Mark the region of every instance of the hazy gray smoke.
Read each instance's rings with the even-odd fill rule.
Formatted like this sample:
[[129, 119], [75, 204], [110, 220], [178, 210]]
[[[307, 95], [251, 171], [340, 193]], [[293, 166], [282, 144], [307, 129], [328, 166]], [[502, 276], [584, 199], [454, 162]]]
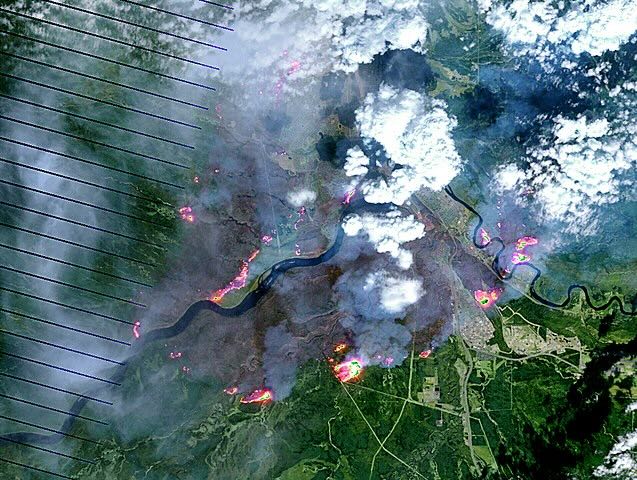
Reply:
[[286, 398], [290, 394], [295, 383], [299, 349], [298, 339], [291, 334], [284, 324], [268, 328], [265, 337], [265, 351], [263, 356], [263, 360], [265, 375], [265, 383], [267, 387], [272, 388], [276, 399], [281, 399]]
[[[180, 184], [187, 170], [35, 127], [40, 126], [189, 166], [193, 153], [164, 140], [168, 139], [192, 145], [199, 134], [193, 129], [48, 88], [55, 87], [189, 123], [197, 123], [197, 110], [168, 98], [208, 104], [211, 91], [188, 87], [133, 69], [34, 42], [18, 41], [3, 34], [3, 52], [18, 54], [34, 61], [2, 56], [3, 72], [42, 83], [44, 87], [2, 77], [2, 93], [14, 98], [0, 98], [1, 114], [34, 125], [29, 126], [5, 119], [0, 120], [0, 132], [7, 138], [92, 161], [96, 166], [2, 140], [2, 158], [23, 166], [0, 164], [1, 179], [18, 185], [0, 185], [0, 198], [19, 207], [1, 206], [1, 222], [70, 242], [143, 260], [146, 252], [155, 252], [153, 246], [139, 252], [139, 244], [96, 228], [140, 238], [157, 231], [136, 220], [103, 209], [139, 216], [148, 205], [122, 194], [80, 182], [84, 181], [137, 195], [142, 185], [150, 190], [149, 197], [162, 189], [151, 181], [141, 182], [135, 174]], [[109, 379], [117, 362], [127, 359], [129, 347], [111, 340], [133, 341], [132, 326], [89, 314], [95, 312], [127, 321], [135, 320], [136, 309], [124, 302], [22, 274], [2, 271], [0, 286], [39, 297], [43, 300], [1, 291], [0, 300], [3, 308], [48, 322], [5, 312], [0, 313], [3, 330], [31, 339], [3, 334], [3, 351], [103, 379]], [[0, 243], [57, 259], [53, 261], [4, 247], [0, 248], [1, 266], [127, 299], [139, 300], [143, 286], [85, 269], [89, 268], [132, 280], [150, 282], [151, 271], [132, 262], [19, 230], [2, 227]], [[188, 68], [179, 61], [41, 23], [3, 12], [1, 22], [4, 29], [153, 71], [214, 85], [214, 77], [202, 78], [199, 67]], [[126, 27], [41, 2], [4, 2], [4, 8], [181, 56], [187, 55], [177, 43]], [[113, 386], [74, 373], [2, 356], [2, 372], [73, 392], [86, 393], [106, 384], [95, 397], [108, 402], [113, 397]], [[121, 2], [68, 2], [135, 22], [189, 35], [174, 18], [154, 15]], [[78, 396], [0, 377], [2, 393], [66, 411]], [[2, 399], [3, 414], [59, 430], [66, 415]], [[37, 61], [163, 95], [166, 99], [56, 69]], [[32, 450], [37, 464], [60, 472], [52, 456]], [[88, 406], [94, 418], [107, 417], [112, 411], [106, 404], [94, 402]], [[4, 420], [0, 433], [24, 430], [25, 426]], [[77, 448], [76, 442], [61, 441], [54, 449], [66, 452]], [[48, 217], [26, 209], [89, 225], [95, 229]], [[102, 208], [95, 208], [50, 196], [59, 195]], [[76, 306], [86, 311], [80, 312], [47, 301]], [[78, 117], [74, 114], [121, 127], [117, 128]], [[156, 138], [130, 133], [130, 129], [152, 135]], [[171, 215], [173, 206], [165, 204], [161, 207]], [[27, 190], [19, 186], [42, 190], [50, 195]], [[133, 175], [99, 167], [115, 167]], [[55, 174], [77, 178], [79, 182], [61, 178]], [[164, 242], [167, 237], [143, 239]]]
[[416, 303], [423, 294], [421, 280], [403, 272], [396, 273], [383, 269], [378, 260], [360, 268], [346, 271], [336, 283], [334, 289], [338, 299], [340, 308], [350, 314], [341, 321], [342, 325], [353, 332], [357, 353], [371, 364], [391, 365], [400, 364], [407, 354], [407, 348], [412, 336], [408, 328], [398, 322], [405, 314], [410, 305]]

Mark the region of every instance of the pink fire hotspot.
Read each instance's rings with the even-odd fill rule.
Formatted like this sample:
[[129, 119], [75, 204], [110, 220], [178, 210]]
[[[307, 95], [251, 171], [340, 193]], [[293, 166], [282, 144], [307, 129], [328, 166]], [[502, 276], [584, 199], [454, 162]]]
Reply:
[[490, 236], [487, 231], [483, 228], [480, 228], [479, 233], [481, 244], [481, 246], [485, 246], [489, 244], [491, 240]]
[[141, 324], [139, 321], [135, 321], [132, 328], [134, 337], [137, 339], [140, 338], [140, 330]]
[[514, 252], [512, 255], [511, 262], [515, 265], [527, 263], [531, 260], [530, 256], [524, 253], [518, 252]]
[[349, 205], [350, 204], [352, 199], [356, 193], [356, 189], [352, 189], [347, 192], [346, 193], [342, 201], [342, 204], [347, 205]]
[[521, 251], [525, 249], [526, 247], [538, 244], [538, 239], [534, 237], [530, 236], [525, 236], [520, 238], [516, 241], [515, 248], [516, 250]]
[[306, 213], [306, 208], [307, 207], [303, 206], [297, 211], [298, 216], [299, 216], [297, 220], [295, 221], [294, 225], [294, 229], [298, 231], [298, 226], [300, 223], [304, 221], [304, 217]]
[[195, 216], [191, 207], [189, 206], [185, 206], [178, 209], [181, 219], [189, 223], [194, 223], [195, 219]]
[[494, 288], [486, 291], [482, 290], [476, 290], [474, 293], [474, 298], [483, 309], [486, 309], [492, 306], [498, 299], [502, 293], [502, 289], [498, 288]]
[[248, 395], [240, 399], [240, 402], [246, 404], [253, 403], [257, 403], [264, 404], [269, 402], [273, 400], [273, 394], [272, 390], [266, 388], [264, 389], [258, 389], [254, 391]]
[[299, 70], [301, 66], [301, 62], [297, 60], [294, 60], [291, 64], [291, 65], [287, 72], [287, 75], [290, 75], [294, 73]]
[[209, 298], [209, 300], [215, 303], [219, 303], [228, 292], [243, 288], [246, 284], [249, 272], [249, 263], [253, 261], [257, 256], [261, 250], [257, 249], [248, 257], [247, 261], [242, 261], [242, 266], [237, 276], [225, 287], [214, 292]]
[[349, 360], [339, 363], [332, 367], [335, 377], [341, 382], [347, 382], [359, 379], [360, 375], [362, 374], [363, 368], [363, 362], [361, 358], [354, 357]]

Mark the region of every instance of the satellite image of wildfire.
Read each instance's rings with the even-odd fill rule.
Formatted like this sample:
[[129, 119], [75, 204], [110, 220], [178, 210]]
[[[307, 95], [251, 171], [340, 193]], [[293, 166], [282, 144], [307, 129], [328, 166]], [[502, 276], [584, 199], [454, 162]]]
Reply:
[[2, 0], [0, 8], [0, 479], [14, 480], [62, 478], [84, 480], [635, 480], [637, 473], [637, 4], [634, 0], [326, 0], [320, 3], [303, 0]]

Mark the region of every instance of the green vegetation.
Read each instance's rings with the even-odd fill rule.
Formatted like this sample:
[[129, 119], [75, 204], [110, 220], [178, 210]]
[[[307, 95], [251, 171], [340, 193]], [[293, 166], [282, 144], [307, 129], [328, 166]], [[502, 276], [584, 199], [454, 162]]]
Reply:
[[[458, 473], [469, 474], [468, 455], [462, 440], [462, 423], [456, 410], [459, 406], [458, 378], [453, 363], [455, 348], [453, 342], [430, 360], [415, 359], [396, 369], [368, 368], [361, 383], [339, 384], [325, 362], [311, 362], [303, 367], [291, 397], [264, 407], [239, 404], [237, 399], [221, 393], [222, 386], [212, 381], [198, 380], [178, 372], [174, 364], [166, 365], [159, 348], [147, 353], [132, 366], [124, 386], [123, 402], [129, 413], [110, 429], [113, 433], [104, 436], [108, 449], [86, 446], [80, 451], [87, 457], [99, 457], [98, 465], [76, 470], [78, 478], [117, 479], [137, 478], [134, 473], [148, 469], [147, 478], [248, 478], [297, 478], [326, 479], [455, 477]], [[442, 407], [416, 399], [428, 374], [440, 377]], [[116, 431], [126, 431], [128, 438], [117, 438]], [[162, 409], [147, 409], [151, 405], [161, 405]]]
[[[211, 379], [202, 379], [181, 373], [175, 364], [165, 362], [165, 350], [158, 346], [149, 350], [131, 366], [124, 384], [120, 410], [127, 412], [100, 436], [105, 445], [100, 448], [85, 444], [77, 454], [99, 459], [97, 465], [74, 469], [76, 478], [117, 479], [139, 478], [143, 471], [148, 479], [195, 478], [365, 479], [370, 478], [497, 478], [560, 478], [567, 471], [588, 475], [613, 443], [607, 433], [626, 431], [629, 419], [621, 412], [636, 390], [632, 380], [634, 361], [620, 361], [621, 368], [613, 375], [585, 370], [582, 377], [573, 376], [568, 368], [549, 357], [535, 357], [521, 362], [469, 352], [473, 367], [464, 391], [463, 377], [468, 372], [462, 339], [454, 336], [429, 359], [408, 359], [401, 367], [390, 369], [370, 367], [359, 383], [338, 384], [325, 362], [311, 362], [303, 366], [291, 397], [266, 406], [240, 405], [237, 399], [221, 393], [222, 385]], [[466, 445], [463, 399], [466, 395], [473, 445]], [[582, 445], [592, 439], [599, 448], [596, 454]], [[91, 433], [78, 428], [74, 433], [80, 435]], [[430, 397], [438, 385], [437, 401]], [[587, 401], [598, 393], [600, 401]]]
[[[488, 312], [495, 334], [482, 348], [476, 348], [457, 332], [439, 346], [428, 359], [419, 359], [415, 349], [399, 368], [368, 367], [359, 381], [341, 385], [334, 377], [327, 362], [315, 360], [302, 364], [291, 396], [264, 406], [240, 404], [239, 397], [224, 394], [221, 380], [182, 370], [180, 363], [166, 359], [168, 345], [158, 341], [132, 359], [110, 411], [90, 402], [81, 414], [94, 418], [107, 418], [109, 426], [76, 421], [71, 434], [101, 442], [97, 444], [66, 439], [49, 447], [80, 458], [95, 459], [95, 465], [65, 460], [55, 467], [74, 478], [97, 480], [254, 479], [306, 480], [539, 479], [590, 478], [618, 437], [634, 429], [632, 416], [624, 414], [627, 405], [636, 400], [637, 319], [620, 314], [615, 307], [599, 314], [590, 310], [576, 293], [568, 309], [549, 309], [522, 296]], [[136, 197], [102, 191], [105, 206], [138, 218], [105, 218], [100, 225], [143, 241], [130, 241], [110, 234], [97, 237], [95, 248], [146, 262], [125, 262], [103, 252], [71, 259], [94, 270], [64, 270], [61, 281], [125, 298], [136, 298], [137, 289], [116, 275], [150, 283], [160, 279], [186, 231], [175, 213], [180, 203], [204, 188], [193, 184], [184, 196], [141, 177], [107, 175], [103, 179]], [[481, 22], [462, 0], [433, 7], [428, 60], [437, 81], [429, 93], [446, 99], [460, 124], [458, 145], [463, 156], [477, 141], [473, 130], [493, 121], [479, 104], [487, 92], [476, 92], [480, 65], [502, 62]], [[133, 143], [129, 135], [64, 115], [56, 128], [83, 138], [69, 143], [68, 154], [90, 157], [101, 163], [180, 184], [211, 165], [206, 156], [141, 142], [152, 154], [190, 167], [175, 171], [142, 162], [140, 158], [96, 146], [94, 140], [123, 146]], [[336, 142], [354, 134], [337, 113], [325, 118], [325, 162], [318, 161], [315, 140], [308, 136], [277, 161], [293, 176], [307, 175], [307, 184], [318, 188], [320, 205], [335, 195], [327, 178], [334, 174]], [[563, 277], [543, 276], [537, 290], [560, 302], [566, 278], [580, 278], [586, 271], [574, 258], [554, 256], [548, 260], [549, 269], [563, 271]], [[114, 124], [125, 118], [134, 127], [136, 117], [79, 99], [51, 97], [54, 107]], [[126, 105], [135, 105], [137, 96], [118, 88], [70, 76], [64, 88]], [[627, 271], [595, 276], [594, 302], [603, 303], [611, 293], [634, 292], [633, 264], [627, 263]], [[466, 239], [467, 213], [441, 195], [424, 199], [451, 232]], [[87, 293], [81, 307], [128, 318], [133, 309]], [[215, 117], [188, 116], [204, 129], [189, 141], [200, 151], [209, 151]], [[4, 444], [4, 457], [26, 464], [41, 464], [36, 451]], [[278, 225], [283, 256], [292, 256], [296, 237], [292, 219]], [[137, 52], [130, 56], [114, 48], [113, 57], [133, 59], [145, 67], [174, 72], [156, 58]], [[1, 463], [0, 477], [10, 479], [41, 478], [17, 466]], [[511, 157], [516, 145], [495, 141], [488, 146], [493, 161]], [[337, 208], [325, 213], [321, 234], [331, 242], [339, 212]], [[2, 286], [28, 291], [32, 284], [27, 280], [1, 273]], [[122, 82], [126, 78], [120, 67], [105, 64], [97, 75]], [[7, 69], [34, 79], [39, 71], [22, 63], [6, 62]], [[22, 334], [38, 336], [38, 325], [10, 315]], [[243, 289], [229, 294], [225, 305], [236, 305], [255, 285], [255, 280]], [[138, 40], [170, 52], [173, 46], [151, 35]], [[174, 138], [172, 126], [147, 125], [156, 136]], [[33, 44], [6, 44], [26, 55], [41, 53]], [[30, 300], [17, 299], [11, 307], [36, 315]], [[68, 289], [55, 298], [73, 305], [77, 292]], [[0, 81], [1, 93], [15, 92], [15, 82]], [[11, 257], [11, 267], [26, 269], [24, 257]], [[147, 98], [144, 109], [162, 111], [159, 103]], [[206, 205], [207, 214], [222, 214], [223, 206]], [[604, 253], [590, 257], [598, 267], [604, 263]], [[254, 265], [273, 264], [264, 253]], [[13, 340], [3, 335], [0, 341], [8, 351]], [[3, 210], [0, 219], [8, 223], [16, 220]], [[208, 190], [216, 192], [216, 178], [211, 178]], [[337, 103], [349, 104], [349, 91]], [[28, 25], [19, 24], [20, 31], [29, 32]]]
[[[97, 465], [74, 468], [75, 478], [116, 479], [168, 479], [172, 478], [331, 479], [493, 478], [558, 479], [574, 474], [587, 479], [613, 444], [613, 438], [630, 429], [630, 417], [622, 413], [637, 391], [633, 378], [637, 344], [594, 348], [588, 365], [582, 372], [557, 358], [572, 360], [572, 353], [533, 355], [528, 358], [508, 352], [490, 354], [469, 349], [461, 337], [453, 336], [428, 359], [408, 358], [400, 368], [369, 367], [359, 382], [340, 385], [325, 362], [312, 361], [302, 367], [291, 397], [263, 406], [239, 404], [238, 398], [225, 395], [219, 382], [182, 373], [175, 363], [165, 362], [166, 349], [157, 344], [135, 361], [126, 376], [119, 408], [124, 414], [99, 436], [106, 446], [98, 447], [86, 444], [76, 453], [87, 458], [98, 458]], [[517, 311], [528, 318], [535, 307], [523, 301], [516, 303]], [[557, 312], [548, 316], [558, 328], [569, 316]], [[77, 428], [76, 435], [96, 434]]]

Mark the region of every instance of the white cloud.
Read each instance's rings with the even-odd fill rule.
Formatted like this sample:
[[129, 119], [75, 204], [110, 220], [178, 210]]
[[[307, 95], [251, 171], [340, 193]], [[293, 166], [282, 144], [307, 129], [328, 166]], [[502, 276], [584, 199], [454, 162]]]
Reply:
[[288, 202], [295, 207], [300, 207], [312, 204], [316, 200], [317, 194], [313, 191], [304, 189], [291, 192], [288, 192], [287, 197]]
[[605, 459], [604, 464], [595, 469], [594, 475], [598, 477], [622, 479], [633, 478], [637, 478], [637, 430], [619, 438], [618, 442], [615, 444]]
[[383, 146], [387, 154], [396, 165], [386, 179], [382, 178], [364, 181], [361, 188], [366, 201], [373, 203], [393, 203], [399, 205], [404, 204], [411, 195], [423, 188], [440, 190], [452, 180], [460, 170], [462, 162], [451, 137], [451, 131], [456, 125], [456, 120], [447, 115], [444, 102], [410, 90], [399, 91], [387, 85], [381, 85], [377, 94], [370, 94], [366, 97], [364, 105], [356, 111], [356, 118], [361, 136], [368, 139], [374, 139]]
[[413, 254], [400, 246], [405, 243], [424, 237], [424, 226], [415, 220], [413, 216], [402, 217], [398, 210], [393, 210], [383, 215], [377, 215], [369, 213], [350, 215], [343, 220], [343, 228], [347, 236], [366, 235], [378, 253], [388, 253], [397, 260], [398, 265], [403, 269], [409, 268], [413, 262]]
[[[400, 91], [382, 84], [377, 94], [368, 94], [363, 106], [357, 110], [356, 117], [361, 137], [366, 141], [374, 140], [381, 145], [392, 162], [390, 169], [382, 167], [385, 178], [361, 178], [368, 174], [369, 160], [358, 146], [348, 150], [344, 169], [346, 175], [360, 179], [359, 189], [368, 203], [391, 203], [401, 206], [415, 193], [424, 188], [439, 190], [451, 181], [460, 170], [461, 161], [451, 137], [451, 131], [457, 123], [446, 114], [444, 102], [429, 98], [425, 95], [411, 90]], [[350, 236], [366, 234], [378, 253], [388, 253], [397, 260], [398, 265], [405, 270], [413, 264], [413, 255], [400, 245], [424, 236], [424, 226], [415, 220], [413, 216], [402, 217], [400, 211], [393, 210], [383, 215], [369, 213], [349, 216], [342, 222], [345, 233]]]
[[[576, 118], [570, 119], [559, 116], [554, 119], [550, 134], [540, 139], [539, 145], [531, 148], [527, 152], [528, 168], [523, 171], [511, 164], [503, 166], [496, 176], [496, 184], [503, 190], [515, 190], [531, 193], [532, 202], [546, 221], [555, 221], [564, 223], [567, 233], [588, 234], [595, 232], [597, 207], [618, 202], [621, 198], [623, 183], [622, 174], [634, 168], [637, 157], [637, 145], [633, 139], [635, 127], [621, 123], [612, 125], [605, 118], [592, 120], [583, 115]], [[520, 204], [531, 201], [525, 197], [519, 197]]]
[[501, 32], [514, 55], [526, 55], [531, 53], [542, 63], [546, 65], [556, 52], [578, 56], [585, 52], [596, 57], [607, 51], [616, 51], [637, 31], [637, 16], [634, 11], [636, 5], [630, 0], [585, 0], [581, 2], [556, 3], [549, 0], [530, 2], [526, 0], [515, 0], [511, 3], [495, 0], [479, 0], [481, 9], [486, 13], [486, 21]]
[[337, 284], [340, 307], [351, 314], [341, 318], [340, 323], [354, 334], [357, 355], [361, 356], [367, 364], [377, 364], [385, 366], [399, 365], [407, 356], [407, 347], [411, 340], [411, 333], [407, 327], [395, 321], [404, 316], [408, 307], [417, 302], [424, 293], [421, 280], [390, 272], [375, 264], [363, 265], [369, 269], [365, 272], [360, 269], [347, 271], [339, 280]]
[[[375, 8], [375, 13], [349, 25], [345, 26], [341, 35], [335, 36], [333, 40], [337, 53], [336, 70], [354, 71], [359, 64], [372, 62], [373, 56], [388, 50], [387, 41], [393, 49], [408, 49], [415, 46], [418, 51], [425, 40], [427, 29], [427, 24], [422, 16], [412, 15], [408, 12], [417, 12], [417, 8], [414, 4], [410, 10], [405, 9], [405, 5], [415, 2], [396, 2], [389, 8], [380, 5], [376, 2], [370, 2], [371, 6]], [[372, 12], [368, 11], [368, 15]]]
[[231, 38], [237, 52], [226, 56], [222, 69], [224, 75], [246, 75], [243, 81], [257, 78], [270, 79], [293, 68], [290, 79], [307, 78], [331, 71], [354, 72], [360, 63], [370, 63], [376, 54], [381, 54], [390, 49], [413, 49], [421, 53], [426, 38], [428, 25], [424, 17], [424, 6], [417, 0], [329, 0], [318, 2], [307, 0], [291, 0], [284, 2], [272, 0], [239, 3], [234, 10], [234, 31]]
[[376, 289], [380, 291], [380, 305], [386, 312], [396, 314], [401, 313], [410, 305], [416, 303], [423, 293], [421, 280], [404, 278], [397, 278], [388, 276], [386, 272], [374, 272], [368, 275], [362, 290], [369, 291]]
[[347, 151], [347, 156], [346, 161], [344, 166], [345, 174], [348, 176], [362, 176], [367, 174], [368, 170], [369, 160], [367, 157], [357, 145]]
[[524, 172], [519, 169], [517, 165], [513, 164], [506, 164], [499, 169], [496, 178], [496, 186], [500, 192], [505, 191], [512, 190], [517, 187], [524, 179]]

